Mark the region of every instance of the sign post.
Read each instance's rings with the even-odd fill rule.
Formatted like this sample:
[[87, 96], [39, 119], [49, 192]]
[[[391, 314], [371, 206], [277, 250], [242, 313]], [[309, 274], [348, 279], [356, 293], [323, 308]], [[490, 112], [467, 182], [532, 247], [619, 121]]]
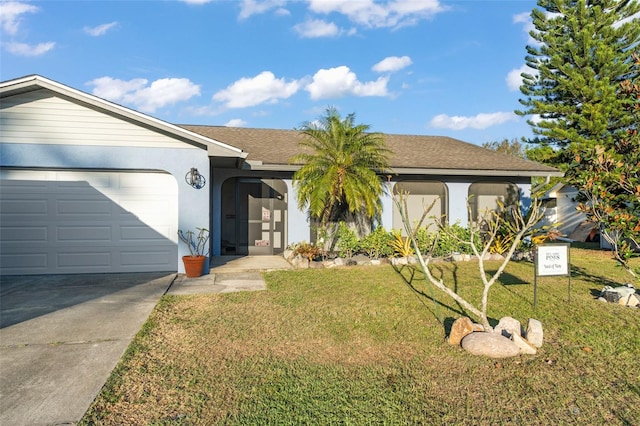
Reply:
[[568, 276], [568, 301], [570, 304], [571, 284], [570, 257], [569, 243], [550, 243], [536, 246], [535, 261], [534, 293], [533, 307], [535, 311], [537, 300], [537, 276]]

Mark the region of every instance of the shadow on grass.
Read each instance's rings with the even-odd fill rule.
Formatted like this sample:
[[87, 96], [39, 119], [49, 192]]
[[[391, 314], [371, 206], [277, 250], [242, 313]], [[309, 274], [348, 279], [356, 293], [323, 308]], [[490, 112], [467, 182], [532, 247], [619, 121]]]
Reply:
[[590, 283], [597, 284], [601, 287], [607, 286], [616, 287], [620, 286], [624, 284], [607, 278], [589, 273], [585, 268], [580, 267], [572, 265], [571, 269], [571, 273], [572, 277], [580, 278], [582, 280]]
[[[444, 303], [436, 299], [433, 293], [434, 286], [428, 281], [421, 269], [413, 265], [393, 265], [394, 270], [402, 277], [405, 282], [414, 293], [421, 298], [421, 301], [443, 327], [446, 336], [450, 335], [451, 327], [456, 318], [451, 317], [443, 318], [440, 312], [440, 307], [445, 308], [454, 313], [462, 317], [464, 316], [471, 317], [457, 301], [452, 300], [457, 307]], [[441, 279], [444, 275], [444, 270], [436, 265], [432, 265], [432, 275], [437, 279]], [[454, 287], [453, 291], [457, 293], [458, 286], [457, 277], [457, 266], [454, 265], [453, 275]], [[416, 283], [424, 283], [431, 291], [431, 295], [416, 287]], [[487, 318], [492, 326], [498, 323], [497, 319], [491, 318]], [[433, 309], [427, 305], [426, 300], [433, 301]]]

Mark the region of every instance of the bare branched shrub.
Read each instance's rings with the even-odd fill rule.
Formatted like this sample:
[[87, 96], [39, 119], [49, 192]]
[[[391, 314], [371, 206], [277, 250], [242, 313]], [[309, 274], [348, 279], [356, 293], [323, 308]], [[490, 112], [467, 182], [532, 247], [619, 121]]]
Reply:
[[[469, 230], [469, 238], [461, 243], [467, 245], [478, 260], [478, 272], [483, 284], [482, 300], [479, 308], [466, 300], [450, 288], [446, 286], [442, 279], [438, 279], [432, 275], [429, 266], [432, 250], [427, 253], [422, 253], [416, 239], [417, 230], [428, 215], [433, 204], [426, 206], [423, 214], [420, 220], [413, 224], [408, 218], [407, 199], [407, 193], [397, 193], [394, 197], [394, 202], [400, 213], [404, 228], [411, 241], [420, 266], [429, 282], [452, 298], [478, 319], [487, 331], [491, 328], [487, 317], [488, 295], [489, 291], [501, 275], [518, 247], [525, 237], [533, 233], [536, 226], [544, 216], [544, 210], [538, 200], [534, 199], [526, 215], [519, 206], [504, 207], [502, 213], [490, 211], [488, 219], [470, 222], [468, 226]], [[508, 243], [500, 242], [506, 245], [504, 252], [504, 258], [497, 271], [491, 275], [486, 272], [484, 262], [487, 255], [494, 244], [500, 230], [506, 228], [509, 236]], [[439, 225], [439, 232], [448, 232], [448, 228], [443, 225]], [[467, 209], [472, 210], [467, 201]], [[455, 235], [448, 235], [454, 238], [460, 238]]]

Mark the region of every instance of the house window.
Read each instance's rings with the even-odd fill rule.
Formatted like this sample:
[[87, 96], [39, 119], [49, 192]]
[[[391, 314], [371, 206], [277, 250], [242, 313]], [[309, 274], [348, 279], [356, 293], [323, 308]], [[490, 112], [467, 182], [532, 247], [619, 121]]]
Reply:
[[471, 216], [468, 220], [478, 220], [487, 217], [490, 211], [500, 211], [500, 203], [506, 207], [510, 206], [517, 205], [519, 200], [519, 188], [515, 184], [507, 182], [478, 182], [469, 186], [469, 202], [471, 210]]
[[[408, 193], [407, 200], [407, 211], [409, 220], [412, 224], [421, 218], [425, 208], [434, 203], [423, 224], [432, 232], [437, 232], [437, 222], [442, 222], [447, 213], [448, 200], [447, 199], [447, 189], [445, 183], [438, 181], [400, 181], [394, 187], [394, 195], [401, 191]], [[400, 214], [396, 206], [394, 204], [393, 221], [392, 225], [394, 229], [405, 229]]]

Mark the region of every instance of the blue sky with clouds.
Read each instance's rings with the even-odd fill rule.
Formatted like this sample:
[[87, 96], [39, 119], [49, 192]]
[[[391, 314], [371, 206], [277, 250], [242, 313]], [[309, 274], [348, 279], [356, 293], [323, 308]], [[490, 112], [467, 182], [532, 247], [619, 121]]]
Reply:
[[535, 0], [454, 1], [434, 0], [228, 0], [140, 1], [0, 1], [0, 77], [2, 81], [35, 73], [175, 124], [198, 124], [290, 129], [320, 117], [328, 106], [335, 106], [343, 114], [356, 113], [356, 122], [370, 125], [373, 131], [404, 134], [445, 135], [477, 144], [532, 135], [525, 119], [514, 114], [521, 96], [518, 87], [531, 25], [529, 14], [536, 5]]

